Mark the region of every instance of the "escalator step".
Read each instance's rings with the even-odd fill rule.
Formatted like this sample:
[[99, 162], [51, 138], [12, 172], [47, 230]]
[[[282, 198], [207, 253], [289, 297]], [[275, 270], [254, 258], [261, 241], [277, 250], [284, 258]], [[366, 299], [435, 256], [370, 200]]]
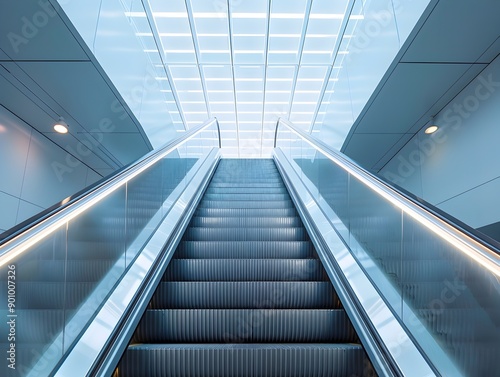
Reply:
[[131, 377], [146, 376], [151, 377], [172, 376], [223, 377], [304, 377], [313, 376], [317, 377], [330, 376], [342, 377], [363, 376], [365, 353], [360, 345], [346, 344], [303, 344], [299, 343], [289, 344], [285, 343], [275, 344], [270, 344], [159, 344], [135, 345], [130, 347], [125, 355], [119, 368], [120, 377]]
[[235, 187], [210, 187], [206, 190], [206, 194], [241, 194], [245, 193], [252, 194], [289, 194], [285, 187], [249, 187], [245, 188]]
[[177, 309], [244, 309], [248, 308], [289, 309], [325, 309], [341, 307], [339, 299], [330, 282], [161, 282], [151, 301], [151, 309], [158, 309], [170, 308]]
[[203, 199], [199, 204], [198, 208], [214, 208], [221, 209], [219, 208], [241, 209], [253, 209], [251, 208], [260, 209], [275, 209], [290, 208], [294, 208], [293, 202], [290, 199], [286, 200], [268, 200], [256, 201], [234, 200], [227, 200], [223, 201], [217, 200], [209, 200]]
[[163, 281], [315, 281], [328, 280], [320, 261], [316, 259], [174, 259], [170, 263], [163, 277]]
[[302, 224], [300, 217], [244, 217], [240, 218], [220, 217], [202, 217], [196, 216], [191, 221], [190, 226], [195, 227], [239, 227], [252, 228], [267, 227], [271, 228], [284, 227], [300, 227]]
[[303, 241], [308, 240], [308, 235], [304, 227], [270, 228], [219, 228], [197, 227], [187, 228], [182, 240], [189, 241]]
[[214, 194], [206, 193], [204, 196], [204, 200], [211, 201], [275, 201], [290, 200], [290, 196], [287, 194], [271, 194], [269, 193], [264, 195], [261, 193], [251, 194], [253, 193], [231, 193], [233, 194], [226, 193], [222, 193]]
[[260, 259], [264, 258], [269, 259], [283, 259], [287, 258], [291, 259], [308, 258], [315, 257], [315, 252], [312, 243], [307, 241], [274, 241], [270, 242], [256, 241], [184, 241], [179, 244], [174, 257], [179, 259], [210, 258], [238, 258], [247, 259], [256, 258]]
[[299, 216], [295, 208], [198, 208], [195, 213], [195, 216], [201, 216], [206, 217], [208, 216], [217, 217], [282, 217]]
[[210, 188], [283, 188], [283, 184], [282, 181], [266, 182], [257, 182], [253, 181], [245, 182], [240, 182], [236, 183], [232, 182], [220, 182], [212, 181], [210, 184]]
[[134, 337], [134, 342], [141, 343], [174, 343], [178, 342], [193, 343], [214, 343], [223, 342], [227, 343], [270, 342], [278, 343], [297, 342], [305, 343], [310, 342], [337, 342], [341, 343], [355, 342], [357, 338], [354, 331], [344, 310], [337, 309], [317, 310], [285, 310], [251, 309], [169, 309], [167, 310], [148, 310], [143, 317]]

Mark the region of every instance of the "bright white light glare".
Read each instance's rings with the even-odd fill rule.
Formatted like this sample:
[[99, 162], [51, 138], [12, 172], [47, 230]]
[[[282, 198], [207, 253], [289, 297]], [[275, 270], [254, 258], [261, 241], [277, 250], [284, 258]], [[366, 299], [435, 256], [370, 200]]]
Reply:
[[296, 50], [269, 50], [269, 54], [296, 54], [299, 52]]
[[144, 12], [125, 12], [126, 17], [131, 17], [144, 18], [146, 17], [146, 13]]
[[153, 12], [153, 17], [158, 18], [188, 18], [188, 16], [187, 12]]
[[334, 19], [341, 20], [344, 18], [344, 14], [336, 14], [318, 13], [311, 13], [309, 17], [311, 19]]
[[307, 33], [306, 38], [336, 38], [339, 36], [335, 34], [308, 34]]
[[159, 33], [159, 36], [162, 37], [190, 37], [193, 35], [190, 33]]
[[236, 12], [231, 14], [232, 18], [238, 18], [257, 19], [263, 19], [267, 18], [267, 13], [242, 13]]
[[222, 54], [226, 54], [230, 53], [230, 50], [200, 50], [200, 53], [205, 53]]
[[283, 38], [300, 38], [301, 36], [301, 34], [270, 34], [270, 37]]
[[351, 15], [349, 18], [353, 20], [362, 20], [364, 19], [364, 15]]
[[226, 33], [200, 33], [196, 35], [199, 37], [228, 37], [230, 36]]
[[195, 53], [195, 50], [193, 49], [188, 49], [186, 50], [164, 50], [165, 53], [170, 53], [174, 54], [181, 53]]
[[306, 54], [330, 54], [333, 52], [329, 50], [304, 50], [303, 53]]
[[68, 133], [68, 129], [65, 125], [59, 124], [55, 124], [53, 128], [58, 133], [64, 134]]
[[267, 35], [263, 34], [257, 34], [243, 33], [245, 34], [240, 33], [237, 33], [233, 34], [233, 37], [264, 37]]
[[227, 18], [227, 13], [223, 12], [194, 12], [193, 15], [194, 18]]
[[424, 132], [427, 134], [432, 134], [436, 132], [439, 128], [439, 127], [435, 125], [430, 125], [432, 126], [427, 127]]
[[264, 52], [264, 50], [234, 50], [234, 53], [237, 54], [263, 54]]
[[271, 18], [274, 19], [302, 19], [306, 16], [304, 14], [300, 13], [271, 13]]
[[262, 82], [263, 80], [263, 78], [235, 78], [235, 81], [246, 82]]

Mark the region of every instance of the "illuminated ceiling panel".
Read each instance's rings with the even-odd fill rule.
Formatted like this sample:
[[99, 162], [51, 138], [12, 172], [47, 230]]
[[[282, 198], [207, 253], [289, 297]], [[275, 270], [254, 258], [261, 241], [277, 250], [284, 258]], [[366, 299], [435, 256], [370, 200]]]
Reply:
[[347, 17], [353, 10], [353, 0], [259, 0], [245, 1], [237, 0], [221, 1], [191, 0], [144, 0], [147, 19], [138, 14], [152, 25], [153, 33], [144, 33], [142, 38], [147, 49], [163, 51], [162, 62], [158, 76], [172, 91], [166, 95], [172, 108], [171, 114], [176, 122], [183, 122], [188, 129], [215, 115], [220, 122], [223, 155], [230, 157], [269, 157], [272, 151], [275, 125], [279, 117], [288, 119], [307, 131], [311, 131], [314, 124], [321, 124], [328, 101], [338, 79], [343, 59], [348, 54]]

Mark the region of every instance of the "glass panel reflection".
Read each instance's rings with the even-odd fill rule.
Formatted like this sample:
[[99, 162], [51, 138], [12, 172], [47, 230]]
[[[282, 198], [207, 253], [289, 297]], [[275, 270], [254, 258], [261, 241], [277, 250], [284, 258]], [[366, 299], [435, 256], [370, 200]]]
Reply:
[[35, 368], [42, 371], [50, 371], [63, 355], [63, 341], [62, 330], [64, 326], [65, 312], [65, 284], [67, 272], [66, 253], [66, 226], [63, 226], [49, 237], [27, 250], [17, 258], [0, 268], [0, 329], [1, 335], [0, 350], [5, 357], [0, 366], [0, 375], [5, 376], [16, 374], [22, 376], [27, 374], [30, 369]]
[[279, 124], [277, 136], [277, 145], [318, 202], [323, 211], [387, 303], [408, 330], [441, 375], [449, 376], [454, 375], [481, 376], [495, 374], [500, 345], [500, 274], [492, 267], [488, 269], [481, 258], [475, 242], [467, 243], [467, 236], [456, 233], [459, 240], [455, 242], [453, 237], [432, 215], [425, 226], [426, 210], [416, 210], [403, 199], [397, 206], [388, 198], [390, 190], [383, 195], [374, 189], [376, 180], [350, 167], [333, 152], [322, 153], [305, 141], [309, 136], [299, 136], [291, 131], [294, 126], [284, 121]]
[[[194, 176], [201, 163], [214, 148], [218, 148], [217, 124], [213, 121], [205, 127], [206, 132], [200, 132], [128, 181], [120, 183], [123, 176], [112, 178], [119, 187], [103, 186], [112, 192], [85, 210], [5, 265], [0, 266], [0, 314], [3, 318], [0, 325], [0, 349], [4, 355], [13, 354], [13, 361], [19, 376], [33, 375], [42, 376], [52, 375], [54, 368], [74, 345], [123, 275], [130, 263], [139, 255], [145, 244]], [[98, 188], [80, 201], [80, 205], [96, 198], [102, 188]], [[5, 362], [0, 366], [0, 376], [12, 375], [9, 364]], [[7, 245], [0, 253], [2, 257], [15, 250], [10, 250]], [[55, 216], [62, 216], [73, 215], [70, 209]], [[129, 171], [121, 172], [125, 177]], [[39, 236], [35, 229], [34, 236]]]

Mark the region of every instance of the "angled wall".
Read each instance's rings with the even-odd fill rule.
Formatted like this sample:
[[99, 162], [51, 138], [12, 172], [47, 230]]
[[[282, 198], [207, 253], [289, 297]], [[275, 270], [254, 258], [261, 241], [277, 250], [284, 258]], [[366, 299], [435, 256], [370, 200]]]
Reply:
[[[10, 228], [54, 204], [75, 193], [102, 177], [92, 169], [25, 123], [4, 107], [0, 105], [0, 178], [0, 234]], [[64, 170], [60, 170], [62, 166], [66, 166]]]
[[474, 228], [480, 228], [493, 237], [500, 239], [496, 224], [500, 221], [500, 149], [498, 145], [500, 138], [500, 57], [497, 57], [491, 64], [440, 112], [435, 117], [433, 123], [439, 126], [440, 130], [432, 135], [427, 135], [422, 131], [415, 135], [380, 172], [386, 178], [443, 210]]

